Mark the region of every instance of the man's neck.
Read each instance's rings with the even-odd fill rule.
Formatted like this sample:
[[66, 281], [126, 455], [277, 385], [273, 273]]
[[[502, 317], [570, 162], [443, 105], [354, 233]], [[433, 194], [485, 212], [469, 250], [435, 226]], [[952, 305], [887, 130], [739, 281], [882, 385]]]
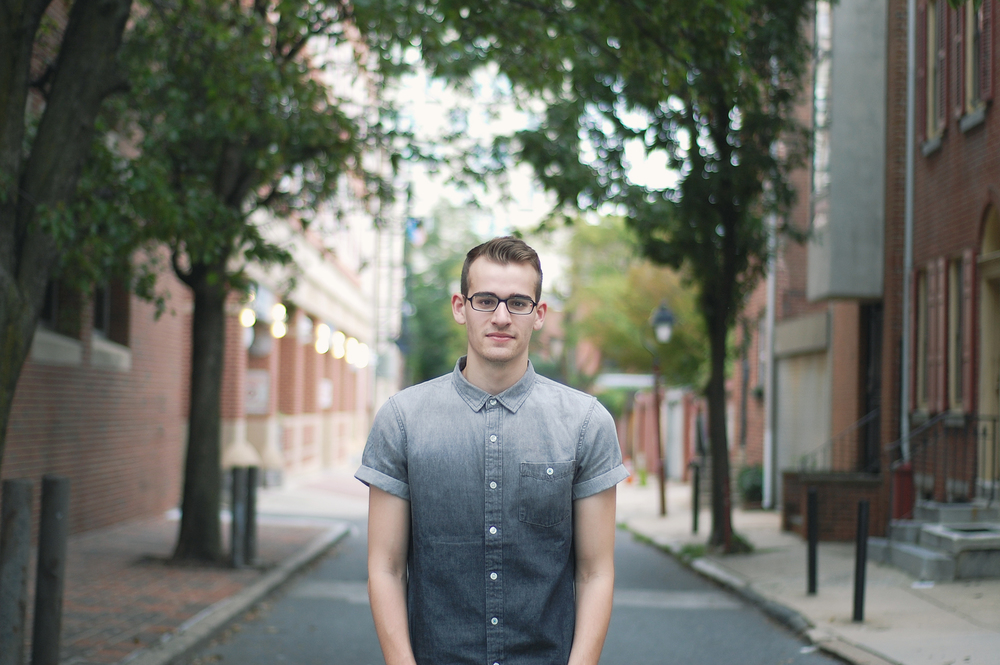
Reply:
[[498, 395], [518, 382], [524, 375], [527, 370], [528, 364], [527, 358], [518, 358], [506, 363], [490, 363], [469, 354], [466, 360], [466, 364], [462, 372], [465, 377], [471, 384], [492, 395]]

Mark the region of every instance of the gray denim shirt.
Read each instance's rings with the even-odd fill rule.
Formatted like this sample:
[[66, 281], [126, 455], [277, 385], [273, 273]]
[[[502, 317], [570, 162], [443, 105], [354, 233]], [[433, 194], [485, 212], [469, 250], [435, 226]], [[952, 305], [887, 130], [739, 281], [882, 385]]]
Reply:
[[390, 399], [377, 413], [356, 478], [410, 502], [411, 536], [408, 557], [408, 611], [412, 646], [419, 665], [564, 665], [568, 660], [575, 622], [572, 502], [608, 489], [627, 477], [612, 416], [591, 396], [537, 375], [530, 364], [522, 380], [495, 397], [470, 384], [461, 373], [466, 358], [461, 358], [452, 373], [402, 391]]

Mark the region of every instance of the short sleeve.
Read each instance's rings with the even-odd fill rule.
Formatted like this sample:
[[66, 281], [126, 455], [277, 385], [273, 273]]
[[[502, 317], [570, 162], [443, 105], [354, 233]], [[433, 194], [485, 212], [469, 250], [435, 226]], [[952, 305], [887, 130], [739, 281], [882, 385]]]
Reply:
[[377, 488], [405, 500], [409, 500], [409, 491], [406, 452], [406, 443], [405, 430], [394, 401], [391, 397], [380, 409], [376, 415], [364, 449], [361, 466], [354, 476], [363, 483]]
[[573, 489], [573, 499], [577, 500], [593, 495], [610, 488], [628, 477], [628, 471], [623, 464], [614, 420], [610, 413], [594, 398], [580, 441], [577, 456], [578, 464]]

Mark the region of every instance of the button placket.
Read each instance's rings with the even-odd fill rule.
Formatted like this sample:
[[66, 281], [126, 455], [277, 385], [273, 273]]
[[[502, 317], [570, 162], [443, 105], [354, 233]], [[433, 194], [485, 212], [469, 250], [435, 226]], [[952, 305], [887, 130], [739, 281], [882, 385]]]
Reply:
[[502, 626], [500, 620], [503, 615], [503, 585], [500, 575], [502, 570], [503, 520], [503, 506], [501, 426], [503, 409], [495, 398], [490, 398], [485, 409], [485, 480], [487, 485], [485, 518], [486, 540], [485, 574], [489, 580], [487, 587], [485, 615], [487, 621], [486, 642], [488, 662], [498, 662], [502, 660], [504, 649]]

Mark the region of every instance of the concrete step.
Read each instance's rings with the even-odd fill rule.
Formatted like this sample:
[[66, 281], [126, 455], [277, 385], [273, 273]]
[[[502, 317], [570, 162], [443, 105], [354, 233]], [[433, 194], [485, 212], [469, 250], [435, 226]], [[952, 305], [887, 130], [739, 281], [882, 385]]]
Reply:
[[984, 522], [967, 523], [927, 524], [920, 529], [918, 544], [924, 547], [941, 551], [954, 556], [968, 550], [996, 550], [1000, 553], [1000, 524]]
[[890, 531], [890, 540], [898, 542], [906, 542], [914, 544], [918, 544], [919, 534], [924, 523], [916, 520], [892, 520], [889, 527]]
[[921, 580], [930, 581], [953, 581], [956, 577], [956, 563], [954, 558], [944, 553], [907, 542], [890, 541], [885, 538], [868, 538], [868, 553], [869, 559], [898, 568]]
[[921, 501], [914, 507], [914, 521], [920, 521], [929, 523], [950, 524], [982, 522], [1000, 522], [1000, 506], [975, 503], [945, 503]]

